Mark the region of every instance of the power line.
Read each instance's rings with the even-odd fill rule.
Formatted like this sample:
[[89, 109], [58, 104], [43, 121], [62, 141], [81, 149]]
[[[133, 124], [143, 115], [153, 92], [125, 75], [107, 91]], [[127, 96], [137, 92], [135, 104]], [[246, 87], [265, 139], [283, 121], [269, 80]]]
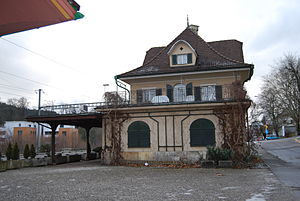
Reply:
[[[26, 80], [37, 84], [43, 85], [49, 87], [53, 87], [47, 84], [45, 84], [41, 82], [32, 80], [18, 75], [7, 72], [5, 72], [1, 70], [0, 71], [0, 72], [6, 74], [17, 78]], [[55, 86], [54, 88], [56, 88]]]
[[3, 40], [18, 47], [23, 49], [31, 53], [43, 58], [52, 62], [59, 65], [72, 70], [77, 72], [78, 73], [83, 74], [81, 73], [85, 73], [67, 65], [57, 61], [51, 58], [34, 51], [27, 48], [11, 41], [3, 38], [0, 38]]
[[10, 95], [21, 97], [25, 97], [29, 99], [32, 99], [30, 97], [21, 95], [19, 94], [12, 93], [0, 91], [1, 94], [5, 94]]
[[[21, 92], [25, 91], [23, 90], [28, 91], [27, 93], [31, 92], [29, 93], [32, 93], [32, 90], [27, 89], [19, 87], [9, 86], [11, 85], [0, 84], [1, 86], [14, 90], [23, 91]], [[27, 92], [24, 92], [25, 94]]]

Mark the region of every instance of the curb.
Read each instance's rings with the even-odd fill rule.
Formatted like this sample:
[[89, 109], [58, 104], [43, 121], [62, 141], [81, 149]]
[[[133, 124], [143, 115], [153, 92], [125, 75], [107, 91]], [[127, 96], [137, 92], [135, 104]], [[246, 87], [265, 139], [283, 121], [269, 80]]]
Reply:
[[300, 137], [296, 137], [294, 140], [299, 143], [300, 143]]

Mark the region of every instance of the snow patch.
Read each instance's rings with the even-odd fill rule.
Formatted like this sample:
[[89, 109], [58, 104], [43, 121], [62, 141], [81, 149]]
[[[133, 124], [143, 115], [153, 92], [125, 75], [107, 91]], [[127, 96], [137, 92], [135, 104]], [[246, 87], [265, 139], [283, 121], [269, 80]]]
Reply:
[[248, 201], [266, 201], [263, 195], [264, 194], [258, 193], [260, 194], [256, 194], [251, 197], [252, 198], [245, 200]]

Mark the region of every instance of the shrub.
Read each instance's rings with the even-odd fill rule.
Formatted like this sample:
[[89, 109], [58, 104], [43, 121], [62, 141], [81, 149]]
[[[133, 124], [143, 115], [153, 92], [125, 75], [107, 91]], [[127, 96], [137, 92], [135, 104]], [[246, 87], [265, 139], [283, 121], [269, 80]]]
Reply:
[[102, 151], [102, 147], [97, 147], [92, 150], [95, 152], [100, 153]]
[[14, 160], [18, 160], [20, 156], [20, 152], [18, 146], [18, 145], [19, 144], [15, 143], [12, 150], [12, 159]]
[[218, 162], [220, 160], [230, 160], [232, 155], [232, 151], [228, 149], [224, 149], [217, 147], [216, 147], [211, 146], [207, 147], [207, 158], [210, 160], [215, 160], [213, 161]]
[[12, 158], [12, 150], [13, 152], [11, 143], [9, 143], [7, 148], [6, 153], [7, 160], [13, 159]]
[[26, 160], [30, 155], [29, 145], [27, 144], [26, 143], [24, 150], [23, 155]]
[[30, 150], [30, 156], [31, 158], [35, 158], [36, 154], [35, 148], [33, 144], [32, 143]]
[[41, 152], [46, 153], [49, 157], [50, 155], [50, 148], [51, 148], [49, 144], [43, 144], [42, 146], [41, 144], [40, 151]]

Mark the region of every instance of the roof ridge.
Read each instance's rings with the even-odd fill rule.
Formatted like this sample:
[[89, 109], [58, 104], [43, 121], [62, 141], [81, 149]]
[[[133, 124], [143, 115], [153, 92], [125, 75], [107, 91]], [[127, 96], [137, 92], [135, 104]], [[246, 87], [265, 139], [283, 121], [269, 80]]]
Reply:
[[236, 41], [242, 43], [242, 42], [236, 39], [226, 39], [222, 40], [219, 40], [206, 42], [209, 43], [221, 42], [230, 41]]
[[201, 37], [197, 34], [192, 31], [191, 32], [204, 42], [210, 50], [211, 50], [221, 57], [227, 60], [235, 63], [244, 64], [244, 62], [241, 62], [230, 58], [222, 54], [216, 50], [210, 45]]

